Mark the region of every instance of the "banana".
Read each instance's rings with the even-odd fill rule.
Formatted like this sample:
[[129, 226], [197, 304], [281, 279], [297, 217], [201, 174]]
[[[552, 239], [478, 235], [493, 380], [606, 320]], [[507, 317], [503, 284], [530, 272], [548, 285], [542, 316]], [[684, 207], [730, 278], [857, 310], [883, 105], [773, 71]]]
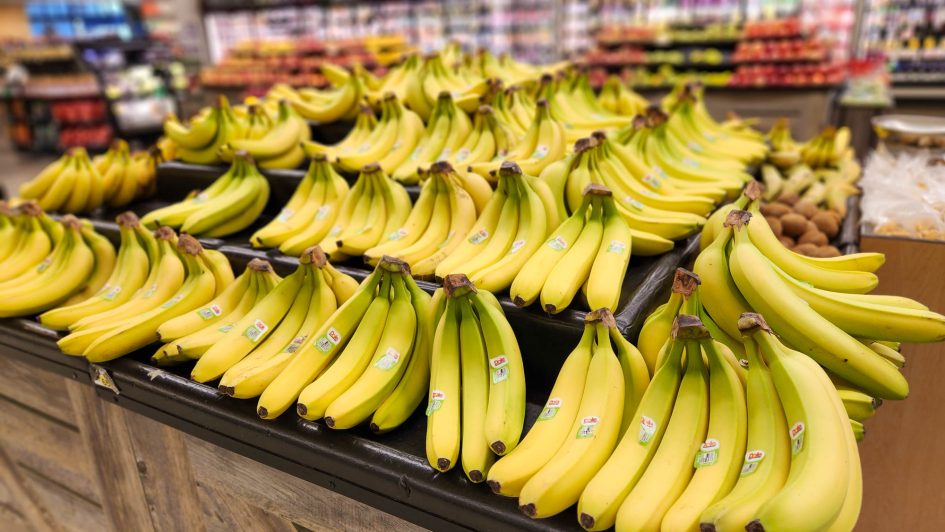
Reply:
[[299, 143], [303, 133], [303, 128], [307, 128], [307, 124], [293, 112], [291, 107], [286, 100], [280, 100], [278, 110], [278, 119], [269, 131], [259, 138], [235, 139], [223, 146], [222, 150], [232, 152], [244, 151], [250, 154], [255, 160], [260, 161], [277, 157], [293, 149], [299, 149]]
[[43, 168], [37, 176], [21, 185], [19, 189], [19, 196], [25, 199], [38, 199], [59, 179], [59, 175], [68, 167], [72, 164], [73, 155], [70, 150], [52, 163]]
[[219, 128], [219, 109], [215, 109], [201, 117], [196, 117], [190, 121], [189, 127], [185, 127], [175, 116], [171, 115], [164, 121], [164, 134], [180, 147], [193, 150], [202, 148], [211, 143], [216, 136]]
[[[205, 234], [212, 237], [217, 237], [238, 232], [251, 224], [262, 211], [269, 196], [269, 183], [258, 170], [250, 157], [240, 152], [235, 159], [243, 164], [243, 171], [237, 183], [224, 193], [201, 204], [199, 209], [187, 217], [180, 227], [183, 232], [198, 235]], [[227, 225], [230, 220], [239, 220], [238, 225], [231, 227]], [[227, 226], [226, 230], [220, 232], [219, 228]]]
[[156, 332], [159, 325], [171, 318], [188, 312], [211, 300], [215, 291], [215, 279], [202, 260], [203, 249], [196, 240], [188, 235], [181, 235], [178, 240], [178, 248], [182, 256], [186, 274], [186, 278], [175, 293], [158, 307], [117, 324], [99, 336], [84, 350], [83, 355], [91, 362], [96, 363], [114, 359], [158, 340]]
[[[444, 284], [448, 289], [444, 311], [437, 324], [433, 342], [431, 366], [430, 389], [427, 410], [426, 453], [427, 459], [431, 466], [440, 471], [447, 471], [456, 465], [459, 456], [461, 436], [461, 380], [460, 307], [459, 302], [452, 294], [453, 286], [460, 286], [462, 290], [468, 290], [463, 282], [451, 283], [451, 275]], [[482, 333], [487, 334], [484, 323]], [[483, 437], [488, 441], [488, 434]]]
[[296, 406], [297, 413], [303, 418], [311, 420], [323, 419], [329, 406], [338, 398], [347, 392], [365, 371], [372, 360], [387, 329], [387, 322], [392, 318], [390, 314], [392, 303], [390, 298], [393, 274], [385, 272], [378, 294], [366, 311], [362, 322], [354, 333], [350, 341], [335, 359], [332, 365], [301, 391]]
[[895, 366], [888, 364], [874, 352], [848, 335], [808, 306], [806, 302], [794, 294], [777, 275], [763, 254], [753, 244], [743, 225], [737, 226], [730, 261], [731, 273], [737, 287], [752, 308], [763, 313], [778, 332], [793, 346], [811, 357], [837, 375], [847, 380], [872, 396], [885, 399], [903, 399], [908, 393], [908, 384]]
[[[491, 211], [488, 216], [482, 216], [464, 242], [456, 251], [456, 256], [449, 257], [443, 261], [443, 265], [448, 265], [448, 269], [438, 267], [441, 278], [450, 273], [463, 273], [470, 277], [498, 262], [510, 251], [518, 231], [521, 218], [521, 200], [522, 190], [519, 183], [510, 178], [505, 180], [504, 187], [505, 197], [503, 203], [494, 205], [497, 210]], [[495, 217], [494, 226], [491, 230], [485, 226], [493, 224], [493, 216]]]
[[88, 203], [93, 188], [100, 185], [101, 178], [97, 173], [93, 176], [91, 172], [91, 165], [86, 164], [88, 161], [88, 156], [84, 149], [80, 149], [74, 159], [74, 164], [76, 168], [75, 176], [76, 176], [67, 200], [60, 208], [62, 211], [70, 213], [77, 214], [83, 211]]
[[621, 504], [616, 516], [616, 530], [656, 530], [672, 504], [682, 494], [693, 475], [693, 460], [705, 440], [708, 420], [709, 401], [707, 376], [699, 343], [694, 337], [704, 337], [707, 333], [697, 317], [682, 314], [678, 320], [677, 341], [684, 340], [687, 360], [686, 369], [670, 419], [659, 445], [648, 466]]
[[387, 152], [376, 162], [387, 172], [392, 172], [404, 162], [412, 153], [417, 146], [424, 133], [424, 124], [421, 118], [414, 112], [404, 107], [400, 100], [394, 98], [391, 103], [393, 113], [395, 117], [398, 134], [397, 139]]
[[187, 198], [179, 202], [150, 212], [141, 218], [141, 224], [147, 227], [156, 228], [160, 226], [179, 227], [193, 214], [200, 211], [203, 205], [224, 193], [237, 183], [245, 168], [244, 159], [237, 158], [226, 172], [205, 189], [195, 196]]
[[584, 488], [612, 453], [619, 436], [624, 405], [624, 389], [623, 374], [611, 344], [608, 328], [599, 323], [594, 324], [597, 339], [587, 371], [583, 395], [570, 431], [561, 446], [551, 459], [523, 485], [519, 498], [520, 510], [531, 518], [538, 518], [557, 514], [578, 501]]
[[303, 96], [290, 100], [292, 107], [305, 119], [321, 123], [332, 123], [357, 110], [357, 105], [363, 93], [363, 86], [358, 76], [349, 76], [347, 82], [337, 88], [326, 90], [322, 95], [326, 97], [318, 102], [313, 99], [307, 99]]
[[[496, 190], [480, 213], [474, 225], [465, 236], [463, 241], [445, 258], [437, 266], [435, 273], [436, 277], [443, 278], [450, 273], [468, 273], [457, 269], [482, 254], [496, 232], [498, 227], [505, 227], [510, 223], [514, 223], [510, 220], [515, 214], [514, 210], [508, 212], [506, 221], [500, 223], [502, 215], [506, 208], [505, 204], [509, 202], [509, 194], [517, 194], [517, 188], [513, 186], [509, 189], [507, 180], [500, 180]], [[508, 209], [515, 209], [515, 203]]]
[[202, 355], [191, 372], [191, 378], [199, 382], [206, 382], [218, 379], [228, 369], [241, 360], [260, 344], [285, 317], [306, 277], [315, 273], [304, 255], [297, 270], [282, 280], [242, 318], [235, 323], [229, 332]]
[[489, 399], [486, 414], [484, 434], [493, 452], [501, 456], [514, 449], [520, 440], [524, 419], [525, 393], [524, 370], [520, 351], [513, 331], [501, 310], [496, 308], [482, 293], [477, 293], [470, 298], [478, 316], [485, 341], [490, 369]]
[[382, 278], [381, 272], [376, 270], [362, 282], [357, 292], [341, 306], [309, 338], [315, 339], [300, 349], [295, 357], [261, 394], [257, 407], [257, 414], [264, 419], [273, 419], [279, 416], [295, 402], [303, 388], [314, 380], [323, 369], [348, 342], [374, 298], [377, 287]]
[[553, 314], [559, 313], [567, 307], [589, 275], [599, 251], [603, 234], [603, 212], [602, 201], [599, 197], [593, 204], [591, 214], [573, 245], [557, 262], [548, 275], [540, 294], [541, 307], [548, 313]]
[[448, 216], [448, 198], [440, 193], [443, 184], [441, 179], [432, 178], [425, 181], [421, 187], [420, 193], [407, 218], [402, 226], [390, 233], [377, 245], [365, 251], [364, 255], [367, 262], [374, 263], [386, 254], [392, 255], [398, 251], [415, 243], [424, 235], [430, 224], [435, 219], [434, 212], [439, 209], [438, 219]]
[[750, 530], [774, 530], [783, 527], [811, 530], [827, 528], [835, 521], [843, 505], [849, 485], [849, 454], [844, 432], [848, 431], [846, 419], [840, 415], [831, 398], [831, 392], [821, 381], [814, 368], [803, 361], [806, 355], [784, 348], [765, 325], [759, 316], [755, 317], [762, 325], [752, 334], [770, 365], [772, 378], [781, 400], [789, 427], [792, 454], [790, 472], [783, 488], [756, 511], [754, 518], [746, 528]]
[[39, 208], [45, 211], [52, 212], [60, 210], [65, 206], [81, 172], [76, 155], [78, 155], [80, 148], [73, 148], [70, 152], [71, 156], [61, 172], [57, 175], [54, 183], [45, 190], [37, 200]]
[[217, 125], [214, 136], [208, 144], [198, 147], [189, 147], [179, 144], [176, 155], [181, 160], [188, 163], [207, 165], [222, 163], [219, 153], [220, 149], [229, 141], [243, 136], [243, 127], [226, 98], [221, 95], [219, 99], [219, 104], [216, 121]]
[[621, 291], [631, 255], [632, 237], [629, 227], [616, 210], [612, 197], [603, 197], [604, 230], [601, 244], [583, 289], [589, 308], [607, 308], [615, 312], [620, 301]]
[[[672, 327], [676, 317], [679, 312], [683, 302], [683, 295], [675, 289], [679, 284], [674, 280], [673, 290], [668, 301], [655, 309], [645, 320], [641, 328], [637, 342], [637, 346], [641, 353], [651, 373], [655, 371], [659, 354], [671, 334]], [[675, 277], [679, 279], [679, 269]]]
[[[693, 269], [702, 281], [701, 290], [702, 302], [712, 321], [731, 337], [739, 338], [738, 320], [742, 313], [751, 312], [752, 308], [740, 291], [732, 277], [727, 249], [732, 239], [734, 228], [728, 224], [709, 246], [697, 256]], [[726, 223], [737, 222], [739, 211], [733, 211], [735, 216], [730, 216]]]
[[335, 269], [331, 264], [326, 261], [324, 268], [326, 275], [326, 281], [330, 286], [337, 303], [340, 304], [345, 302], [352, 297], [357, 290], [359, 285], [357, 281], [352, 277]]
[[424, 248], [420, 241], [400, 252], [397, 256], [409, 264], [414, 276], [423, 278], [433, 276], [439, 263], [461, 244], [463, 237], [476, 222], [476, 211], [475, 204], [471, 196], [460, 186], [461, 181], [458, 175], [451, 167], [448, 162], [442, 161], [433, 164], [430, 173], [435, 176], [439, 175], [444, 182], [445, 192], [449, 200], [450, 215], [448, 219], [449, 224], [446, 228], [447, 232], [439, 241], [434, 241]]
[[430, 295], [418, 287], [411, 277], [405, 275], [404, 280], [411, 294], [411, 301], [417, 315], [418, 337], [403, 377], [398, 385], [378, 407], [371, 418], [370, 429], [376, 433], [385, 433], [399, 426], [407, 420], [428, 393], [430, 380], [431, 354], [437, 320], [434, 314], [434, 308]]
[[696, 470], [685, 489], [664, 515], [660, 528], [668, 530], [699, 530], [700, 518], [705, 509], [728, 494], [738, 480], [746, 447], [747, 415], [744, 389], [733, 367], [726, 362], [706, 330], [699, 343], [708, 360], [709, 380], [709, 421], [706, 440], [699, 449], [694, 462]]
[[[611, 455], [589, 481], [581, 494], [578, 504], [578, 515], [581, 526], [588, 530], [603, 530], [612, 527], [622, 503], [647, 469], [665, 433], [679, 389], [682, 370], [681, 359], [685, 346], [683, 341], [671, 337], [667, 355], [655, 372], [650, 384], [641, 398], [631, 423]], [[694, 375], [687, 381], [687, 389], [693, 388]], [[639, 420], [639, 430], [634, 430], [633, 424]]]
[[215, 250], [205, 249], [201, 256], [210, 272], [213, 276], [216, 283], [216, 288], [215, 295], [221, 294], [235, 279], [234, 273], [227, 257], [222, 252]]
[[457, 302], [461, 305], [459, 335], [460, 343], [462, 406], [462, 438], [461, 461], [466, 476], [475, 483], [483, 482], [494, 461], [494, 456], [483, 431], [488, 402], [489, 384], [489, 375], [486, 352], [481, 329], [468, 299], [463, 299]]
[[487, 481], [493, 492], [509, 497], [517, 497], [528, 480], [552, 458], [570, 434], [585, 388], [585, 382], [596, 336], [596, 329], [588, 325], [584, 330], [581, 340], [564, 361], [544, 407], [535, 422], [517, 447], [497, 461], [489, 471]]

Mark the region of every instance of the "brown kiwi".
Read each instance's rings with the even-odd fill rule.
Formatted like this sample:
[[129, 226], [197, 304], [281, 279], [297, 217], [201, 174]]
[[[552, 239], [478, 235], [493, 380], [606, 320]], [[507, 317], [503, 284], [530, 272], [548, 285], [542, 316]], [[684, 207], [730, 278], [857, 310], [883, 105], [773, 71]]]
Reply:
[[781, 217], [780, 221], [782, 225], [782, 234], [793, 237], [797, 237], [803, 234], [807, 229], [807, 219], [801, 215], [796, 213], [790, 213]]

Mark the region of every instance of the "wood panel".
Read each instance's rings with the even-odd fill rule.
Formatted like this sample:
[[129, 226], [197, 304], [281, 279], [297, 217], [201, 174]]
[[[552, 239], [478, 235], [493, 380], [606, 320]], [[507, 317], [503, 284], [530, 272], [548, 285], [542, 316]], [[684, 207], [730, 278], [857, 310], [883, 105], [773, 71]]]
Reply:
[[202, 513], [203, 524], [208, 532], [252, 532], [263, 530], [270, 532], [296, 532], [296, 528], [293, 523], [274, 514], [263, 510], [241, 499], [226, 492], [213, 489], [204, 482], [197, 481], [197, 490]]
[[41, 473], [46, 477], [91, 500], [99, 500], [98, 485], [90, 462], [83, 450], [83, 439], [75, 428], [49, 417], [22, 404], [0, 397], [0, 442], [14, 462], [23, 464]]
[[[910, 397], [902, 402], [886, 401], [873, 419], [866, 421], [867, 436], [860, 446], [864, 476], [864, 502], [858, 529], [868, 531], [910, 530], [917, 531], [941, 531], [945, 518], [945, 456], [942, 452], [945, 430], [945, 346], [940, 344], [906, 345], [902, 349], [907, 361], [903, 372], [910, 384]], [[887, 262], [879, 272], [880, 283], [876, 293], [888, 293], [911, 297], [921, 301], [937, 312], [945, 312], [945, 244], [863, 236], [860, 247], [865, 251], [878, 251], [886, 254]]]
[[222, 449], [192, 437], [185, 436], [195, 477], [214, 490], [224, 492], [312, 530], [423, 530], [410, 523], [321, 487], [312, 484], [239, 455]]
[[64, 379], [57, 375], [43, 371], [27, 364], [0, 356], [0, 396], [6, 397], [61, 421], [65, 424], [75, 426], [75, 414], [68, 396], [64, 388]]
[[37, 495], [43, 507], [49, 510], [62, 530], [80, 532], [95, 531], [107, 529], [106, 519], [101, 506], [96, 502], [89, 500], [28, 468], [21, 468], [22, 476], [25, 482]]
[[25, 482], [19, 468], [1, 445], [0, 447], [0, 483], [4, 488], [4, 500], [0, 507], [0, 517], [4, 518], [3, 523], [14, 523], [21, 528], [13, 528], [13, 530], [24, 530], [28, 529], [57, 531], [61, 529], [57, 521], [41, 502], [39, 497]]
[[91, 387], [74, 382], [68, 382], [67, 387], [70, 398], [76, 413], [86, 455], [94, 459], [97, 482], [103, 495], [101, 502], [112, 530], [117, 532], [132, 531], [148, 531], [154, 529], [149, 508], [142, 481], [139, 475], [130, 434], [121, 409], [98, 398]]

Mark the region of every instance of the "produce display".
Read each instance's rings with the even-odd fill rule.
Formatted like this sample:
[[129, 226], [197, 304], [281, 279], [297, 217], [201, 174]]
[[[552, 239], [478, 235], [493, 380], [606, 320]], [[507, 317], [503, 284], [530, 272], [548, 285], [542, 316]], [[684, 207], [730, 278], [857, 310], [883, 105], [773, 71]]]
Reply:
[[104, 205], [111, 207], [123, 207], [138, 199], [153, 195], [156, 190], [156, 177], [157, 165], [164, 159], [158, 150], [130, 152], [127, 143], [122, 140], [116, 140], [105, 154], [91, 159], [84, 148], [74, 148], [42, 170], [35, 178], [21, 186], [19, 192], [23, 199], [36, 201], [43, 210], [76, 214], [91, 212]]
[[863, 189], [862, 208], [862, 220], [866, 231], [876, 234], [932, 240], [945, 240], [945, 187], [945, 163], [942, 158], [926, 150], [913, 153], [906, 151], [894, 153], [881, 147], [869, 156], [859, 186]]
[[243, 151], [236, 153], [229, 169], [204, 190], [189, 196], [182, 201], [150, 212], [142, 218], [141, 223], [146, 226], [154, 228], [166, 226], [188, 234], [210, 237], [219, 237], [237, 233], [253, 224], [262, 212], [268, 202], [270, 186], [268, 181], [258, 170], [252, 157]]

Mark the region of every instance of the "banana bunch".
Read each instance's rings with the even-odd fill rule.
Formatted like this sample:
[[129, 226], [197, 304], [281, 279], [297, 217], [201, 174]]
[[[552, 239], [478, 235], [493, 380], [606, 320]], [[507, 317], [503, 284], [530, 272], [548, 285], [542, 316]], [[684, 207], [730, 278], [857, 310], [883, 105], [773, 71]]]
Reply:
[[[310, 140], [310, 130], [305, 120], [296, 113], [286, 100], [281, 100], [278, 104], [278, 113], [274, 121], [270, 121], [264, 112], [256, 111], [257, 106], [250, 106], [251, 112], [246, 138], [230, 140], [220, 148], [220, 156], [224, 161], [231, 162], [239, 151], [247, 152], [257, 163], [259, 167], [270, 169], [296, 169], [304, 162], [305, 154], [300, 143]], [[255, 119], [256, 116], [266, 117], [265, 119]]]
[[204, 190], [197, 194], [182, 201], [150, 212], [142, 218], [141, 223], [149, 227], [168, 226], [189, 234], [207, 237], [221, 237], [237, 233], [250, 226], [262, 212], [268, 200], [270, 190], [268, 180], [259, 172], [253, 159], [246, 152], [238, 152], [235, 156], [229, 170]]
[[[80, 320], [116, 309], [131, 300], [143, 288], [151, 273], [151, 266], [159, 261], [159, 245], [153, 234], [142, 227], [136, 215], [130, 211], [117, 216], [120, 238], [120, 244], [113, 268], [96, 269], [96, 276], [105, 275], [104, 282], [94, 281], [81, 292], [56, 308], [47, 311], [39, 316], [40, 323], [46, 327], [57, 330], [71, 330]], [[109, 269], [111, 273], [106, 276], [104, 271]]]
[[501, 81], [495, 80], [492, 90], [493, 95], [490, 100], [497, 120], [511, 132], [512, 136], [510, 144], [514, 145], [521, 141], [525, 136], [535, 119], [537, 101], [533, 99], [530, 93], [518, 85], [513, 85], [502, 90]]
[[20, 187], [20, 195], [23, 199], [36, 201], [41, 209], [50, 212], [80, 213], [90, 212], [102, 205], [104, 198], [104, 190], [103, 177], [93, 164], [84, 148], [79, 147], [71, 149], [61, 157], [43, 169], [38, 176]]
[[[460, 150], [473, 130], [473, 125], [467, 113], [458, 106], [449, 92], [443, 91], [434, 101], [434, 106], [429, 116], [426, 127], [422, 132], [413, 149], [401, 163], [388, 172], [394, 179], [405, 184], [415, 184], [419, 182], [419, 174], [435, 162], [446, 159]], [[403, 135], [403, 131], [398, 131], [397, 136]]]
[[610, 75], [601, 88], [598, 98], [599, 103], [601, 107], [613, 114], [632, 117], [643, 113], [650, 104], [645, 98], [628, 88], [620, 78], [615, 75]]
[[278, 247], [285, 255], [299, 255], [307, 248], [321, 241], [328, 233], [338, 216], [343, 202], [349, 191], [349, 185], [334, 169], [324, 154], [317, 154], [313, 158], [308, 170], [288, 202], [271, 222], [254, 233], [249, 240], [254, 247]]
[[849, 146], [850, 138], [850, 131], [848, 127], [835, 128], [829, 125], [816, 136], [805, 143], [801, 148], [800, 153], [802, 162], [813, 168], [828, 167], [836, 167], [843, 158], [851, 158], [852, 150]]
[[768, 155], [768, 160], [773, 164], [780, 168], [789, 168], [801, 162], [801, 150], [802, 146], [797, 143], [792, 136], [789, 119], [785, 118], [779, 118], [772, 126], [766, 135], [766, 139], [771, 147], [771, 151]]
[[[646, 117], [637, 117], [630, 126], [615, 133], [614, 138], [618, 143], [623, 145], [651, 170], [656, 177], [664, 180], [688, 192], [711, 197], [720, 200], [724, 198], [732, 199], [736, 196], [745, 183], [754, 178], [744, 170], [744, 165], [723, 159], [716, 162], [704, 156], [698, 156], [688, 145], [680, 145], [666, 130], [667, 115], [652, 107]], [[738, 169], [734, 169], [733, 164], [738, 164]]]
[[513, 161], [528, 175], [537, 176], [549, 165], [565, 156], [568, 145], [565, 132], [565, 127], [552, 116], [548, 102], [542, 99], [537, 102], [535, 116], [524, 136], [520, 141], [512, 145], [503, 157], [481, 162], [470, 164], [469, 171], [474, 172], [487, 179], [494, 179], [492, 172], [498, 169], [503, 161]]
[[713, 199], [686, 194], [674, 196], [651, 193], [644, 183], [636, 180], [634, 175], [623, 163], [614, 144], [601, 135], [596, 135], [588, 139], [583, 139], [577, 143], [573, 157], [560, 165], [554, 164], [539, 176], [549, 183], [564, 200], [571, 211], [575, 211], [583, 201], [583, 193], [591, 184], [602, 185], [615, 192], [614, 205], [633, 232], [635, 250], [641, 255], [657, 255], [672, 249], [674, 240], [682, 239], [698, 231], [705, 222], [704, 214], [696, 214], [713, 206]]
[[157, 334], [161, 342], [165, 342], [151, 358], [152, 362], [161, 367], [199, 358], [211, 347], [233, 329], [234, 325], [254, 309], [272, 290], [282, 279], [275, 273], [268, 262], [261, 259], [253, 259], [248, 263], [244, 272], [205, 306], [169, 320], [158, 327]]
[[309, 141], [302, 144], [307, 155], [313, 157], [321, 153], [330, 157], [341, 169], [355, 173], [368, 164], [377, 164], [389, 174], [406, 161], [424, 135], [424, 124], [417, 114], [403, 106], [393, 93], [386, 93], [380, 104], [381, 117], [376, 121], [370, 108], [361, 109], [354, 127], [338, 144], [328, 146]]
[[[447, 155], [444, 159], [455, 167], [464, 169], [473, 164], [490, 162], [498, 158], [506, 158], [512, 145], [517, 144], [518, 140], [507, 126], [500, 122], [493, 108], [487, 105], [481, 105], [477, 110], [473, 119], [472, 130], [463, 143], [456, 151]], [[477, 173], [463, 171], [463, 173], [480, 177]]]
[[439, 262], [434, 272], [436, 277], [443, 278], [452, 273], [464, 273], [478, 288], [492, 292], [498, 292], [509, 287], [516, 275], [526, 262], [544, 243], [551, 228], [557, 227], [561, 220], [551, 190], [538, 178], [524, 175], [518, 165], [510, 161], [505, 161], [499, 170], [497, 188], [483, 208], [478, 218], [453, 251]]
[[359, 256], [380, 243], [384, 237], [403, 226], [411, 211], [411, 202], [408, 194], [402, 185], [387, 176], [375, 162], [363, 167], [361, 173], [341, 204], [334, 224], [320, 242], [316, 242], [332, 260], [339, 260], [346, 256]]
[[585, 189], [583, 200], [570, 217], [559, 225], [540, 249], [532, 255], [517, 274], [509, 290], [510, 296], [517, 306], [527, 306], [540, 299], [541, 307], [550, 314], [556, 314], [568, 307], [580, 289], [589, 308], [596, 309], [604, 308], [615, 310], [618, 304], [624, 277], [627, 271], [631, 252], [632, 238], [630, 227], [621, 215], [609, 189], [603, 186], [591, 184]]
[[403, 102], [407, 100], [407, 90], [411, 79], [419, 75], [419, 72], [423, 65], [422, 58], [417, 54], [409, 54], [401, 63], [390, 68], [387, 72], [379, 81], [377, 87], [366, 86], [364, 92], [365, 97], [371, 106], [378, 106], [387, 93], [392, 93], [398, 101]]
[[447, 161], [432, 164], [417, 201], [401, 226], [389, 233], [374, 246], [364, 251], [365, 261], [374, 265], [383, 256], [394, 257], [408, 264], [413, 275], [417, 277], [432, 277], [439, 264], [461, 244], [463, 236], [467, 234], [476, 222], [477, 214], [476, 203], [464, 187], [463, 177], [456, 173]]
[[[162, 338], [176, 339], [166, 345], [164, 351], [172, 358], [198, 359], [191, 373], [191, 379], [204, 383], [220, 379], [221, 390], [229, 395], [248, 398], [258, 396], [265, 388], [293, 359], [307, 337], [316, 331], [337, 308], [342, 296], [349, 296], [356, 282], [348, 276], [328, 268], [327, 258], [319, 248], [311, 247], [300, 256], [298, 269], [280, 281], [264, 264], [258, 266], [268, 279], [260, 278], [255, 294], [244, 288], [241, 294], [221, 294], [222, 301], [210, 302], [206, 307], [172, 322], [165, 323], [159, 330]], [[219, 322], [206, 325], [200, 319], [215, 305], [219, 305], [224, 316]]]
[[382, 258], [375, 269], [309, 337], [313, 341], [297, 343], [295, 355], [268, 385], [259, 398], [257, 412], [263, 419], [275, 419], [295, 403], [298, 414], [307, 419], [325, 419], [327, 426], [337, 429], [351, 428], [370, 418], [370, 429], [379, 433], [390, 431], [404, 422], [422, 401], [428, 387], [430, 374], [429, 365], [435, 325], [431, 298], [415, 284], [406, 265], [397, 259]]
[[206, 165], [222, 164], [223, 160], [221, 156], [221, 148], [229, 142], [239, 139], [247, 138], [249, 123], [245, 118], [239, 116], [226, 98], [221, 95], [218, 106], [203, 110], [191, 119], [188, 125], [184, 125], [173, 115], [164, 121], [164, 135], [175, 144], [175, 156], [182, 161], [188, 163]]
[[633, 117], [612, 112], [601, 105], [591, 87], [586, 73], [577, 73], [573, 71], [564, 71], [555, 76], [548, 74], [541, 76], [537, 90], [538, 97], [549, 101], [551, 115], [564, 126], [566, 142], [571, 143], [588, 136], [595, 130], [610, 130], [628, 126]]
[[[284, 99], [288, 101], [298, 114], [305, 119], [323, 124], [335, 122], [340, 120], [353, 118], [357, 114], [359, 104], [364, 94], [364, 88], [361, 75], [349, 75], [345, 80], [335, 79], [340, 83], [327, 90], [302, 89], [297, 91], [287, 85], [279, 84], [273, 86], [267, 94], [265, 99], [272, 100]], [[327, 72], [324, 67], [321, 72]]]
[[461, 462], [465, 475], [474, 483], [484, 481], [497, 455], [501, 456], [513, 453], [519, 443], [525, 416], [525, 379], [521, 355], [515, 335], [496, 299], [489, 292], [477, 290], [463, 274], [450, 274], [444, 281], [444, 286], [434, 293], [435, 330], [432, 341], [426, 446], [427, 460], [434, 469], [446, 472]]
[[565, 360], [543, 409], [534, 424], [517, 447], [494, 464], [489, 472], [487, 482], [496, 494], [518, 498], [520, 511], [533, 518], [542, 518], [557, 514], [579, 501], [582, 492], [614, 450], [624, 430], [625, 418], [631, 416], [648, 386], [649, 375], [639, 353], [621, 334], [611, 313], [605, 308], [586, 315], [583, 335], [578, 344]]
[[448, 49], [444, 49], [441, 53], [434, 53], [425, 58], [422, 65], [408, 71], [403, 82], [403, 90], [404, 102], [429, 124], [433, 121], [433, 113], [442, 92], [448, 92], [455, 100], [455, 104], [465, 112], [471, 113], [479, 106], [480, 98], [488, 91], [489, 83], [478, 68], [467, 68], [461, 64], [453, 67]]
[[0, 247], [0, 260], [4, 265], [4, 270], [0, 276], [0, 317], [6, 318], [34, 315], [78, 297], [97, 292], [112, 273], [116, 259], [115, 249], [108, 240], [92, 230], [91, 226], [68, 214], [59, 222], [51, 220], [31, 201], [11, 210], [5, 204], [0, 211], [0, 233], [3, 243]]
[[[149, 243], [145, 245], [155, 254], [149, 254], [150, 266], [148, 276], [142, 286], [124, 303], [113, 308], [85, 316], [70, 325], [70, 333], [56, 342], [65, 354], [86, 357], [90, 362], [97, 363], [114, 359], [146, 346], [158, 340], [157, 330], [164, 322], [199, 308], [224, 291], [233, 280], [233, 273], [227, 259], [218, 252], [205, 251], [196, 239], [186, 234], [177, 237], [171, 229], [163, 227], [156, 232], [157, 250]], [[130, 264], [138, 276], [144, 270], [141, 264]]]
[[691, 152], [689, 156], [703, 164], [714, 163], [718, 166], [724, 162], [736, 171], [743, 170], [745, 165], [763, 161], [768, 154], [769, 148], [764, 142], [752, 137], [733, 135], [721, 130], [717, 123], [704, 111], [704, 107], [697, 106], [697, 102], [701, 102], [699, 92], [688, 85], [679, 93], [673, 108], [668, 114], [665, 127], [672, 150], [685, 154], [684, 148], [688, 147]]
[[748, 211], [732, 210], [718, 234], [696, 259], [695, 271], [703, 280], [703, 305], [720, 328], [734, 338], [738, 337], [737, 321], [742, 312], [761, 312], [772, 328], [787, 344], [809, 356], [833, 374], [871, 397], [883, 399], [902, 399], [908, 394], [908, 384], [898, 369], [897, 364], [877, 342], [936, 342], [945, 339], [945, 317], [908, 298], [867, 294], [876, 287], [878, 279], [873, 272], [883, 264], [882, 254], [863, 253], [826, 259], [804, 257], [785, 248], [761, 216], [755, 195], [748, 206]]
[[509, 85], [525, 84], [538, 79], [545, 74], [558, 71], [570, 64], [567, 60], [544, 65], [533, 65], [517, 61], [508, 53], [503, 53], [497, 57], [487, 50], [479, 52], [478, 60], [483, 76], [488, 78], [504, 80]]

